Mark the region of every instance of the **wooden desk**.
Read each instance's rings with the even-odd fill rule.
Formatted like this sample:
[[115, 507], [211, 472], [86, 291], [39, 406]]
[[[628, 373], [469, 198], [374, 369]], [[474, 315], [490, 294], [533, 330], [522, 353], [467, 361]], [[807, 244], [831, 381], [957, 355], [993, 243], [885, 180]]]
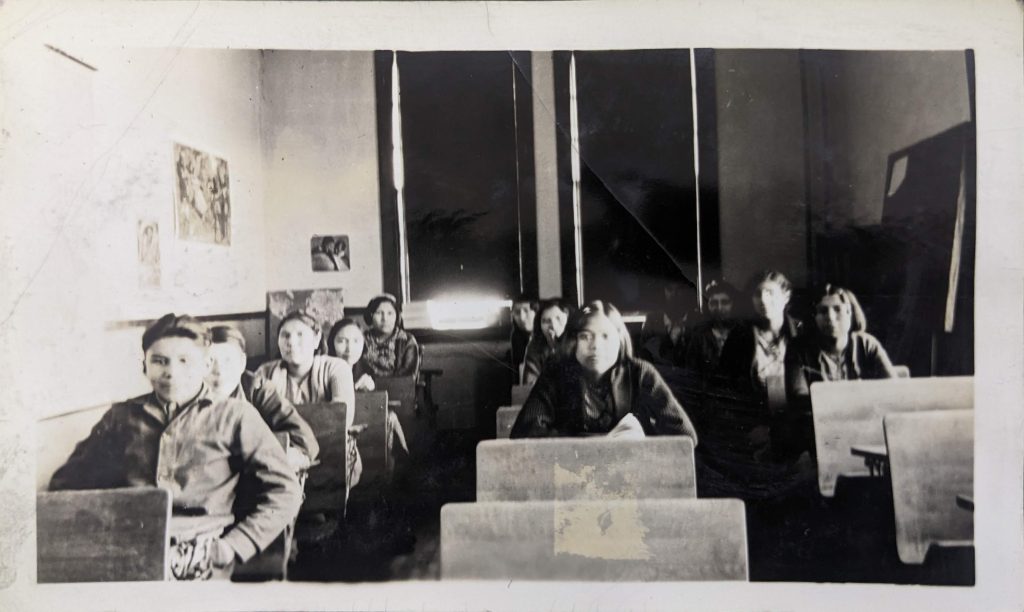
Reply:
[[600, 500], [450, 503], [441, 508], [440, 554], [442, 579], [621, 581], [746, 580], [748, 576], [745, 513], [743, 502], [733, 499]]
[[910, 564], [923, 564], [929, 548], [934, 545], [951, 546], [965, 546], [973, 544], [973, 513], [959, 511], [952, 502], [955, 497], [973, 489], [974, 410], [941, 410], [890, 414], [885, 417], [884, 426], [892, 486], [898, 553], [902, 562]]
[[496, 439], [508, 439], [515, 422], [522, 407], [521, 405], [515, 405], [511, 406], [500, 406], [496, 412]]
[[169, 524], [171, 513], [171, 495], [168, 490], [156, 488], [125, 488], [121, 489], [48, 492], [37, 494], [36, 516], [37, 526], [37, 581], [41, 583], [127, 581], [162, 581], [168, 577]]
[[551, 438], [483, 441], [477, 447], [477, 501], [505, 501], [587, 499], [696, 498], [696, 480], [692, 440], [682, 436], [661, 436], [637, 440], [612, 439], [605, 437], [577, 438]]
[[852, 446], [876, 446], [886, 444], [881, 420], [888, 414], [929, 410], [952, 410], [973, 408], [974, 390], [973, 377], [934, 377], [924, 378], [820, 382], [811, 385], [812, 410], [820, 490], [823, 496], [833, 497], [839, 476], [869, 476], [870, 472], [861, 457], [852, 455], [850, 451]]

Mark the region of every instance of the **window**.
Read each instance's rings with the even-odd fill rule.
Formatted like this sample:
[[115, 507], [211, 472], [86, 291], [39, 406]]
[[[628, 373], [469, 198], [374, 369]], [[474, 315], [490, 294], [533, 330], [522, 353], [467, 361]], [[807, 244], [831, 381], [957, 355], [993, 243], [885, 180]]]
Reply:
[[[410, 302], [458, 299], [507, 300], [536, 282], [533, 186], [532, 123], [529, 87], [524, 76], [530, 69], [528, 55], [499, 52], [378, 52], [376, 58], [383, 228], [384, 234], [385, 286]], [[391, 107], [396, 93], [400, 112], [400, 134], [396, 134]], [[401, 151], [397, 161], [391, 159], [395, 148]]]

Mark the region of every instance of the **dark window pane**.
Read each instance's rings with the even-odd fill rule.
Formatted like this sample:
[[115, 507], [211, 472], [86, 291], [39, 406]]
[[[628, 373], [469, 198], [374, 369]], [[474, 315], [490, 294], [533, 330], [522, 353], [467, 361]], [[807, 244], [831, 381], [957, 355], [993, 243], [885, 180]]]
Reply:
[[696, 215], [690, 70], [688, 50], [649, 50], [639, 51], [576, 52], [577, 95], [581, 165], [581, 211], [584, 272], [584, 292], [586, 299], [607, 299], [626, 309], [640, 309], [657, 302], [661, 287], [667, 279], [689, 278], [696, 282]]
[[402, 135], [404, 148], [406, 225], [408, 234], [411, 300], [424, 300], [462, 294], [509, 297], [519, 289], [519, 257], [517, 225], [516, 132], [513, 98], [513, 66], [510, 54], [502, 52], [430, 52], [398, 54], [401, 91]]

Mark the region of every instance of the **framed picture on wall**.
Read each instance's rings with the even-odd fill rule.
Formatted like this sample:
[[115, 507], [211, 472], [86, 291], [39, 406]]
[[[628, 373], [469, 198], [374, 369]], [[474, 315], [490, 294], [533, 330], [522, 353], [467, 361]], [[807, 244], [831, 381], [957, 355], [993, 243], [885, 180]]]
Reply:
[[174, 200], [176, 235], [178, 239], [229, 246], [231, 242], [231, 218], [230, 185], [227, 161], [185, 145], [174, 143]]
[[347, 235], [313, 235], [310, 240], [311, 262], [312, 272], [333, 272], [350, 270], [349, 239]]
[[137, 227], [137, 238], [139, 273], [139, 288], [159, 287], [161, 283], [159, 232], [159, 224], [153, 220], [139, 220]]

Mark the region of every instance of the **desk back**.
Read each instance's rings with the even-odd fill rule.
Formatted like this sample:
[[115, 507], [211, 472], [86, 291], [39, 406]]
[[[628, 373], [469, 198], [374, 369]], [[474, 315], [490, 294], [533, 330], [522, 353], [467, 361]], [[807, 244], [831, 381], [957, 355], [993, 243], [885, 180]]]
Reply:
[[812, 410], [819, 476], [819, 487], [823, 496], [833, 497], [838, 476], [868, 476], [869, 472], [862, 459], [851, 455], [850, 447], [854, 445], [881, 445], [885, 443], [882, 420], [889, 413], [931, 410], [973, 409], [973, 377], [917, 378], [814, 383], [811, 387]]
[[496, 412], [496, 439], [506, 439], [510, 437], [511, 430], [522, 407], [521, 405], [501, 406]]
[[305, 499], [301, 508], [301, 513], [330, 512], [343, 512], [347, 499], [347, 423], [346, 416], [347, 406], [343, 403], [316, 403], [295, 405], [297, 410], [310, 426], [316, 436], [320, 446], [319, 464], [311, 467], [305, 484]]
[[643, 499], [630, 500], [495, 502], [447, 504], [441, 508], [441, 579], [620, 581], [746, 580], [748, 576], [744, 503], [734, 499]]
[[355, 407], [354, 424], [367, 426], [358, 436], [357, 442], [363, 466], [362, 476], [360, 482], [364, 484], [386, 478], [389, 470], [388, 445], [390, 431], [388, 425], [388, 394], [385, 390], [371, 392], [356, 392], [355, 397]]
[[883, 421], [892, 486], [898, 553], [903, 563], [922, 564], [930, 545], [973, 545], [973, 514], [958, 507], [957, 495], [973, 495], [974, 410], [944, 410], [888, 414]]
[[156, 488], [127, 488], [123, 489], [47, 492], [37, 494], [37, 579], [39, 583], [126, 581], [161, 581], [167, 577], [169, 533], [168, 529], [171, 512], [171, 496], [169, 491]]
[[696, 497], [696, 485], [693, 448], [691, 438], [680, 436], [666, 436], [634, 440], [613, 439], [604, 437], [527, 439], [483, 441], [477, 447], [477, 501], [514, 501], [537, 500], [670, 498]]

